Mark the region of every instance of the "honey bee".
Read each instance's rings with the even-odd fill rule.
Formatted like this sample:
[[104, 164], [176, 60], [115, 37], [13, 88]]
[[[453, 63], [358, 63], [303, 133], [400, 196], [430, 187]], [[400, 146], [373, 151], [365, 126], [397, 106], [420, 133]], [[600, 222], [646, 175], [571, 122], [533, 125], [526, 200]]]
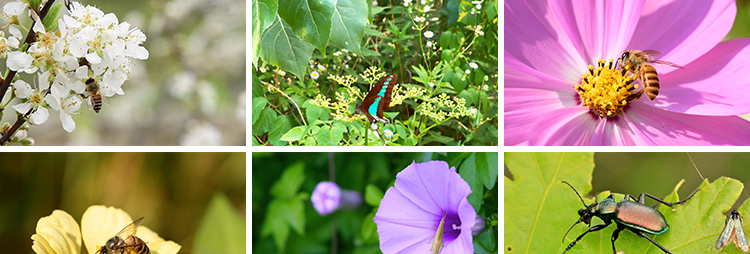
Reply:
[[105, 245], [100, 247], [95, 254], [150, 254], [150, 250], [144, 241], [134, 235], [138, 227], [145, 218], [141, 217], [128, 225], [113, 237], [108, 240]]
[[635, 99], [640, 98], [644, 91], [645, 90], [649, 99], [653, 101], [659, 93], [660, 83], [656, 70], [652, 63], [661, 64], [678, 68], [683, 68], [683, 67], [670, 62], [659, 60], [654, 60], [652, 56], [660, 54], [659, 52], [654, 50], [647, 50], [643, 51], [635, 50], [626, 50], [624, 52], [619, 60], [623, 73], [630, 72], [636, 75], [643, 85], [643, 89], [639, 90], [634, 96]]
[[94, 78], [90, 78], [86, 80], [85, 85], [87, 96], [84, 97], [87, 98], [89, 107], [93, 109], [97, 113], [100, 111], [103, 103], [108, 105], [107, 97], [102, 95], [101, 90], [99, 85]]

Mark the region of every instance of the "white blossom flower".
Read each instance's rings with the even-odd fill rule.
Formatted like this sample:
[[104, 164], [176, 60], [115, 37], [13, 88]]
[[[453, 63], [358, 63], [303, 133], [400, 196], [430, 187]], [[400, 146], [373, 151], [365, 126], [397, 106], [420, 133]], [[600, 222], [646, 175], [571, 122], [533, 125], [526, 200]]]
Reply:
[[316, 71], [312, 71], [310, 75], [311, 78], [315, 80], [317, 80], [320, 76], [320, 74]]
[[12, 84], [15, 93], [18, 98], [27, 99], [26, 101], [12, 106], [19, 114], [25, 114], [31, 110], [34, 110], [29, 117], [29, 122], [35, 125], [39, 125], [45, 122], [49, 115], [48, 110], [44, 106], [43, 100], [44, 92], [35, 90], [27, 83], [22, 80], [17, 80]]
[[71, 95], [68, 90], [60, 85], [55, 84], [50, 87], [51, 94], [46, 95], [44, 99], [53, 110], [61, 112], [59, 114], [64, 130], [68, 132], [75, 130], [76, 125], [71, 116], [71, 115], [76, 114], [81, 107], [82, 101], [80, 96], [76, 95]]
[[433, 32], [428, 30], [429, 31], [424, 32], [424, 36], [427, 38], [431, 38], [435, 35], [434, 34]]
[[468, 65], [473, 69], [477, 69], [478, 67], [478, 65], [474, 62], [470, 62]]

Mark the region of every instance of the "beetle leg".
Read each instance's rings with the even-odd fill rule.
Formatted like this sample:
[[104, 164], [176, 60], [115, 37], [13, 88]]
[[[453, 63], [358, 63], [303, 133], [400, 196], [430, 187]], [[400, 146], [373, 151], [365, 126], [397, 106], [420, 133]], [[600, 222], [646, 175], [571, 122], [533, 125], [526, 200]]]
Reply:
[[615, 254], [617, 253], [615, 245], [615, 242], [616, 240], [619, 236], [620, 231], [622, 231], [625, 227], [618, 224], [618, 225], [617, 229], [615, 229], [612, 235], [611, 239], [613, 250], [613, 254]]
[[605, 220], [605, 224], [602, 224], [594, 226], [590, 228], [585, 232], [578, 236], [563, 252], [563, 254], [573, 247], [577, 242], [578, 241], [580, 240], [588, 233], [601, 230], [607, 227], [612, 222], [606, 222]]
[[646, 235], [645, 236], [644, 232], [637, 230], [632, 230], [631, 228], [631, 231], [644, 238], [645, 238], [661, 249], [663, 251], [668, 254], [672, 254], [671, 252], [656, 242], [654, 241]]
[[700, 189], [698, 189], [685, 199], [675, 202], [671, 203], [658, 198], [652, 195], [647, 193], [642, 193], [640, 196], [641, 201], [642, 205], [643, 203], [644, 196], [647, 196], [652, 199], [658, 202], [669, 206], [672, 207], [673, 205], [680, 204], [684, 203], [695, 195]]

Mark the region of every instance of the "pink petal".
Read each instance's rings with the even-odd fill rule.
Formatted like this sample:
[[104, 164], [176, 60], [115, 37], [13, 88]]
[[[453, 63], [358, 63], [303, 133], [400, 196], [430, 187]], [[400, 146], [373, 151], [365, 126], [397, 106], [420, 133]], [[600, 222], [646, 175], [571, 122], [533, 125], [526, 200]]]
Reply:
[[613, 145], [623, 146], [624, 145], [645, 145], [630, 127], [628, 121], [626, 121], [624, 117], [618, 116], [613, 117], [609, 117], [602, 119], [598, 125], [594, 135], [592, 138], [590, 145], [594, 146]]
[[625, 112], [626, 119], [633, 130], [647, 145], [698, 145], [702, 146], [713, 145], [750, 145], [750, 122], [736, 116], [703, 116], [683, 114], [657, 109], [641, 103], [632, 103], [630, 109]]
[[627, 46], [639, 20], [645, 0], [589, 1], [580, 1], [568, 0], [566, 1], [550, 1], [550, 8], [566, 33], [579, 53], [587, 63], [596, 63], [598, 59], [617, 58]]
[[529, 136], [529, 145], [553, 145], [557, 146], [564, 145], [589, 145], [595, 130], [600, 121], [599, 117], [592, 113], [587, 107], [578, 106], [576, 107], [568, 107], [555, 110], [542, 115], [533, 128], [528, 130]]
[[[722, 40], [731, 28], [737, 12], [735, 0], [699, 1], [690, 1], [688, 5], [685, 1], [673, 0], [648, 0], [643, 10], [642, 16], [629, 45], [628, 49], [649, 50], [660, 50], [662, 54], [659, 59], [675, 63], [679, 65], [686, 65], [707, 52]], [[665, 73], [673, 70], [666, 70]]]
[[554, 77], [558, 77], [563, 80], [573, 80], [580, 79], [581, 69], [585, 69], [588, 63], [584, 61], [571, 44], [548, 8], [546, 1], [542, 0], [527, 1], [521, 0], [510, 0], [505, 2], [504, 48], [506, 61], [510, 58], [515, 59], [525, 65]]
[[530, 88], [506, 88], [504, 90], [505, 95], [504, 130], [504, 145], [517, 145], [528, 140], [527, 133], [536, 125], [536, 121], [542, 119], [548, 112], [559, 109], [569, 107], [575, 107], [578, 103], [578, 95], [574, 93], [572, 88], [570, 92], [562, 92]]
[[750, 84], [746, 77], [750, 72], [750, 39], [742, 38], [721, 43], [716, 47], [695, 61], [681, 69], [664, 75], [660, 75], [661, 86], [660, 93], [654, 104], [658, 107], [675, 112], [702, 115], [713, 115], [732, 116], [750, 113], [750, 101], [747, 97], [750, 92]]

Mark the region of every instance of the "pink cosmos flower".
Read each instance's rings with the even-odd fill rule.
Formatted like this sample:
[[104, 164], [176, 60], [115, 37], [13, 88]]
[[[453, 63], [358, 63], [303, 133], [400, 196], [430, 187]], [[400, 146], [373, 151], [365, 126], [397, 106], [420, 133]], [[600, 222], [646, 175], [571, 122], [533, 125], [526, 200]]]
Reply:
[[[703, 1], [651, 0], [581, 1], [567, 0], [507, 0], [505, 4], [504, 82], [505, 86], [505, 145], [750, 145], [750, 123], [736, 115], [750, 113], [750, 77], [750, 37], [721, 42], [732, 26], [736, 13], [735, 1], [729, 0]], [[655, 64], [661, 88], [658, 96], [652, 101], [645, 95], [638, 99], [629, 100], [627, 96], [643, 88], [640, 82], [627, 81], [632, 74], [622, 74], [617, 68], [616, 62], [625, 50], [655, 50], [662, 53], [654, 58], [684, 66], [679, 68]], [[597, 84], [618, 85], [613, 88], [605, 86], [578, 90], [575, 86], [585, 87], [596, 75], [600, 75]], [[584, 82], [585, 73], [591, 78]]]
[[[383, 253], [434, 253], [433, 242], [442, 239], [440, 253], [450, 253], [454, 254], [473, 253], [472, 236], [472, 229], [476, 221], [476, 212], [466, 198], [471, 192], [469, 185], [455, 172], [455, 168], [449, 168], [447, 163], [443, 161], [430, 161], [422, 163], [413, 163], [398, 174], [394, 186], [388, 189], [382, 200], [374, 218], [380, 239], [380, 248]], [[444, 215], [442, 238], [436, 239], [437, 229]]]

